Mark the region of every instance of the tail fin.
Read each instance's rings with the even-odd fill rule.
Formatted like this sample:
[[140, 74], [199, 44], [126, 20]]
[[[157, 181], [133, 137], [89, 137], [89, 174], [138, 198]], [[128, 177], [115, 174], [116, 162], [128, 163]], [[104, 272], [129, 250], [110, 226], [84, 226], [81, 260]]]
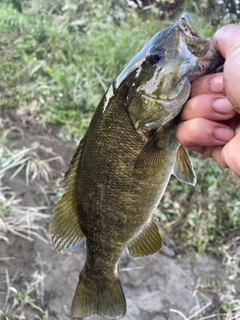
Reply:
[[85, 267], [80, 275], [79, 282], [75, 294], [72, 305], [72, 312], [73, 316], [82, 318], [87, 317], [94, 314], [97, 314], [106, 319], [119, 319], [123, 317], [126, 313], [126, 303], [124, 294], [121, 285], [119, 278], [115, 279], [112, 282], [108, 279], [101, 279], [98, 281], [94, 281], [90, 279], [86, 276]]

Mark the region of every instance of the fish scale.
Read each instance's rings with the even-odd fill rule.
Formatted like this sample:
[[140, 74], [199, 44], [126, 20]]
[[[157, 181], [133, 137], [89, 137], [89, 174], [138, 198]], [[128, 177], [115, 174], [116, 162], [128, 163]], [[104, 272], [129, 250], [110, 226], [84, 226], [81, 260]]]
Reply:
[[172, 174], [180, 181], [195, 186], [196, 179], [187, 150], [176, 140], [177, 117], [189, 96], [191, 87], [190, 83], [202, 75], [213, 71], [223, 64], [224, 60], [208, 40], [202, 39], [194, 28], [188, 14], [184, 12], [178, 21], [155, 35], [122, 71], [107, 91], [98, 106], [87, 131], [76, 151], [64, 178], [66, 192], [53, 210], [50, 221], [49, 234], [53, 249], [67, 255], [72, 255], [85, 237], [87, 250], [85, 268], [81, 271], [72, 306], [73, 316], [84, 318], [96, 313], [106, 319], [119, 319], [126, 314], [126, 302], [117, 271], [118, 262], [122, 252], [126, 247], [131, 256], [136, 258], [154, 253], [161, 249], [162, 243], [154, 212], [160, 201]]

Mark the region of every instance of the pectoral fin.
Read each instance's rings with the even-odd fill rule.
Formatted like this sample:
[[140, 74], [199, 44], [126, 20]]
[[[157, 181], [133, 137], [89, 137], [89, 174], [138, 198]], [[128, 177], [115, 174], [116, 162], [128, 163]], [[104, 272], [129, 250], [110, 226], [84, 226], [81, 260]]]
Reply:
[[68, 169], [63, 180], [65, 185], [64, 187], [66, 191], [63, 195], [61, 199], [56, 205], [53, 210], [50, 221], [49, 230], [49, 235], [51, 244], [53, 249], [66, 255], [70, 255], [79, 247], [80, 243], [84, 237], [83, 233], [80, 226], [78, 216], [76, 198], [76, 173], [78, 166], [82, 150], [86, 139], [86, 134], [81, 141], [75, 153]]
[[191, 160], [189, 156], [186, 148], [185, 148], [181, 145], [178, 150], [176, 159], [175, 164], [173, 169], [173, 173], [177, 179], [190, 185], [195, 185], [196, 183], [196, 178], [192, 164]]
[[[154, 170], [157, 168], [161, 168], [162, 163], [165, 156], [165, 152], [164, 148], [157, 144], [156, 134], [155, 133], [148, 141], [144, 146], [142, 150], [138, 156], [135, 162], [135, 168], [148, 168]], [[159, 139], [158, 143], [162, 142]]]
[[132, 240], [128, 246], [129, 254], [135, 258], [147, 255], [150, 255], [160, 250], [162, 246], [162, 240], [160, 235], [159, 230], [155, 223], [153, 217], [149, 224], [137, 237], [137, 238]]

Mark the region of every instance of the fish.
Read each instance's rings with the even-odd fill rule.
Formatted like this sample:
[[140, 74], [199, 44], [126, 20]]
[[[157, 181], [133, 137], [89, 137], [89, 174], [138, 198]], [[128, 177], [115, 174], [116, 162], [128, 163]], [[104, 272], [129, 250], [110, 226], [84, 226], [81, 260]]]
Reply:
[[154, 212], [162, 197], [172, 174], [182, 182], [193, 185], [197, 182], [191, 160], [186, 149], [176, 140], [176, 130], [178, 123], [178, 116], [189, 96], [192, 82], [204, 74], [213, 72], [225, 62], [209, 40], [201, 38], [193, 25], [189, 14], [184, 12], [178, 21], [155, 35], [120, 73], [104, 95], [95, 112], [86, 133], [79, 144], [63, 180], [65, 192], [54, 208], [50, 219], [49, 232], [50, 243], [53, 249], [66, 255], [70, 255], [76, 251], [84, 239], [86, 244], [86, 263], [80, 274], [72, 305], [72, 314], [76, 317], [84, 318], [96, 313], [105, 319], [119, 319], [125, 315], [127, 310], [125, 297], [118, 274], [118, 262], [123, 250], [127, 249], [130, 255], [135, 258], [153, 254], [161, 249], [162, 241]]

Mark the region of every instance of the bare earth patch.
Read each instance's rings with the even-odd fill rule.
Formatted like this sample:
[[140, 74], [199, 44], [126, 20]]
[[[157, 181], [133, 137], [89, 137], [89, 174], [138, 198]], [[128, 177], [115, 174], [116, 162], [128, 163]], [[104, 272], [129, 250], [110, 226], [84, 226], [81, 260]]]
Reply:
[[[26, 185], [26, 173], [24, 169], [10, 181], [9, 179], [12, 173], [6, 174], [3, 179], [3, 185], [9, 186], [18, 198], [22, 199], [21, 206], [32, 207], [48, 207], [45, 211], [46, 219], [39, 220], [39, 225], [42, 229], [37, 230], [45, 242], [33, 235], [28, 235], [35, 240], [30, 241], [14, 234], [8, 234], [8, 243], [0, 239], [0, 309], [3, 313], [3, 319], [39, 319], [64, 320], [71, 319], [71, 305], [78, 279], [79, 273], [83, 267], [85, 258], [85, 245], [71, 257], [65, 257], [53, 251], [47, 241], [46, 236], [43, 230], [48, 228], [49, 220], [48, 216], [56, 199], [56, 185], [52, 181], [61, 178], [62, 174], [66, 169], [75, 149], [74, 143], [61, 141], [53, 132], [45, 132], [38, 128], [32, 128], [26, 129], [21, 133], [17, 130], [12, 132], [9, 136], [10, 143], [17, 149], [27, 148], [35, 146], [35, 151], [41, 159], [54, 159], [48, 162], [50, 169], [48, 182], [40, 177], [35, 177], [34, 181]], [[218, 260], [206, 255], [201, 257], [196, 261], [192, 261], [187, 253], [180, 257], [173, 254], [167, 255], [161, 252], [151, 256], [138, 259], [133, 259], [124, 252], [120, 260], [119, 271], [127, 301], [128, 311], [124, 319], [156, 320], [207, 319], [207, 316], [212, 315], [209, 319], [224, 319], [213, 315], [218, 306], [213, 293], [206, 290], [207, 284], [216, 278], [226, 279], [223, 268]], [[33, 294], [35, 298], [35, 308], [28, 302], [22, 308], [18, 305], [14, 305], [14, 294], [26, 289], [26, 282], [31, 283], [33, 274], [37, 269], [39, 275], [46, 276]], [[91, 316], [90, 320], [101, 319], [97, 316]], [[25, 316], [21, 316], [24, 312]]]

